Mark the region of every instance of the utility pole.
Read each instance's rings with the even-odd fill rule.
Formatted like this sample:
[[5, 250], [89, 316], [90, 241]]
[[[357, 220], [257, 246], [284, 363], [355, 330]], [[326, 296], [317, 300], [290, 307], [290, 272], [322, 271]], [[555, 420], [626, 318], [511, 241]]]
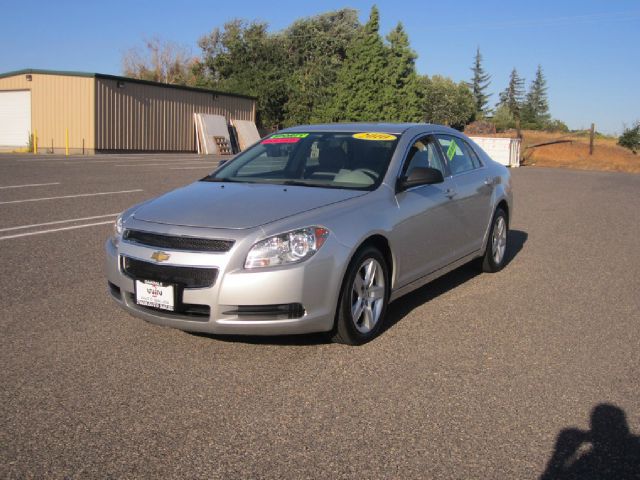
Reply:
[[593, 155], [594, 145], [595, 125], [593, 122], [591, 125], [590, 132], [589, 151], [589, 155]]

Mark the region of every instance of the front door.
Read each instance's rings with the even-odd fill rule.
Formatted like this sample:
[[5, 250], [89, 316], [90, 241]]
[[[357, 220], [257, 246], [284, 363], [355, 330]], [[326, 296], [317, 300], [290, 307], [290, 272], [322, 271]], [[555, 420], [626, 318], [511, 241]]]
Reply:
[[396, 246], [398, 266], [397, 275], [397, 285], [401, 287], [447, 265], [455, 260], [455, 254], [460, 248], [460, 243], [462, 225], [458, 210], [452, 195], [455, 190], [455, 183], [448, 173], [444, 160], [438, 151], [435, 139], [429, 135], [417, 140], [409, 150], [403, 168], [402, 175], [408, 175], [414, 167], [430, 167], [440, 169], [445, 179], [443, 183], [411, 188], [396, 195], [400, 215], [398, 224], [394, 227], [393, 242]]

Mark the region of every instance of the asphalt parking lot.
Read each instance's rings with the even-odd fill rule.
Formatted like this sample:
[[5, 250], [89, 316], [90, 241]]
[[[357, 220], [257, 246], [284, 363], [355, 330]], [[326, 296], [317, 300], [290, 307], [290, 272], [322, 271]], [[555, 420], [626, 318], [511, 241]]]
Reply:
[[[132, 204], [200, 178], [217, 163], [215, 159], [189, 155], [137, 155], [70, 157], [0, 155], [0, 331], [0, 478], [479, 478], [539, 478], [551, 462], [575, 455], [591, 456], [592, 466], [620, 474], [606, 478], [640, 478], [640, 449], [637, 438], [640, 422], [640, 175], [531, 168], [514, 169], [515, 201], [509, 264], [500, 274], [480, 274], [465, 266], [390, 305], [386, 331], [371, 343], [357, 348], [327, 343], [323, 336], [254, 338], [195, 335], [148, 324], [123, 312], [109, 299], [102, 271], [103, 247], [116, 214]], [[550, 468], [547, 478], [558, 478]]]

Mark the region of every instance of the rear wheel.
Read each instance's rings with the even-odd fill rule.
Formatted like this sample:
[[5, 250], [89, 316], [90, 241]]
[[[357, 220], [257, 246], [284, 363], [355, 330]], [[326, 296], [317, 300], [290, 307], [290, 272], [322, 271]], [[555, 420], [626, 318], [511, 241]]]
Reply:
[[378, 250], [372, 247], [366, 247], [357, 253], [350, 265], [344, 279], [337, 309], [336, 320], [333, 337], [334, 342], [352, 345], [357, 345], [365, 343], [374, 338], [381, 329], [388, 302], [389, 292], [389, 282], [388, 267], [384, 258]]
[[485, 253], [482, 259], [482, 270], [485, 272], [495, 272], [499, 271], [504, 267], [506, 254], [508, 235], [508, 221], [506, 213], [502, 208], [498, 208], [494, 215]]

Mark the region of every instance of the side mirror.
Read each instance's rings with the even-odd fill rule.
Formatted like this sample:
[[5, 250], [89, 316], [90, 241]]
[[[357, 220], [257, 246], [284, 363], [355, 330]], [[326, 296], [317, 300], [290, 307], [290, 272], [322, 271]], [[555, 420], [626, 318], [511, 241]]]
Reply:
[[398, 180], [397, 191], [403, 191], [416, 186], [441, 183], [445, 181], [441, 171], [437, 169], [429, 167], [416, 167], [411, 170], [410, 175], [402, 177]]

